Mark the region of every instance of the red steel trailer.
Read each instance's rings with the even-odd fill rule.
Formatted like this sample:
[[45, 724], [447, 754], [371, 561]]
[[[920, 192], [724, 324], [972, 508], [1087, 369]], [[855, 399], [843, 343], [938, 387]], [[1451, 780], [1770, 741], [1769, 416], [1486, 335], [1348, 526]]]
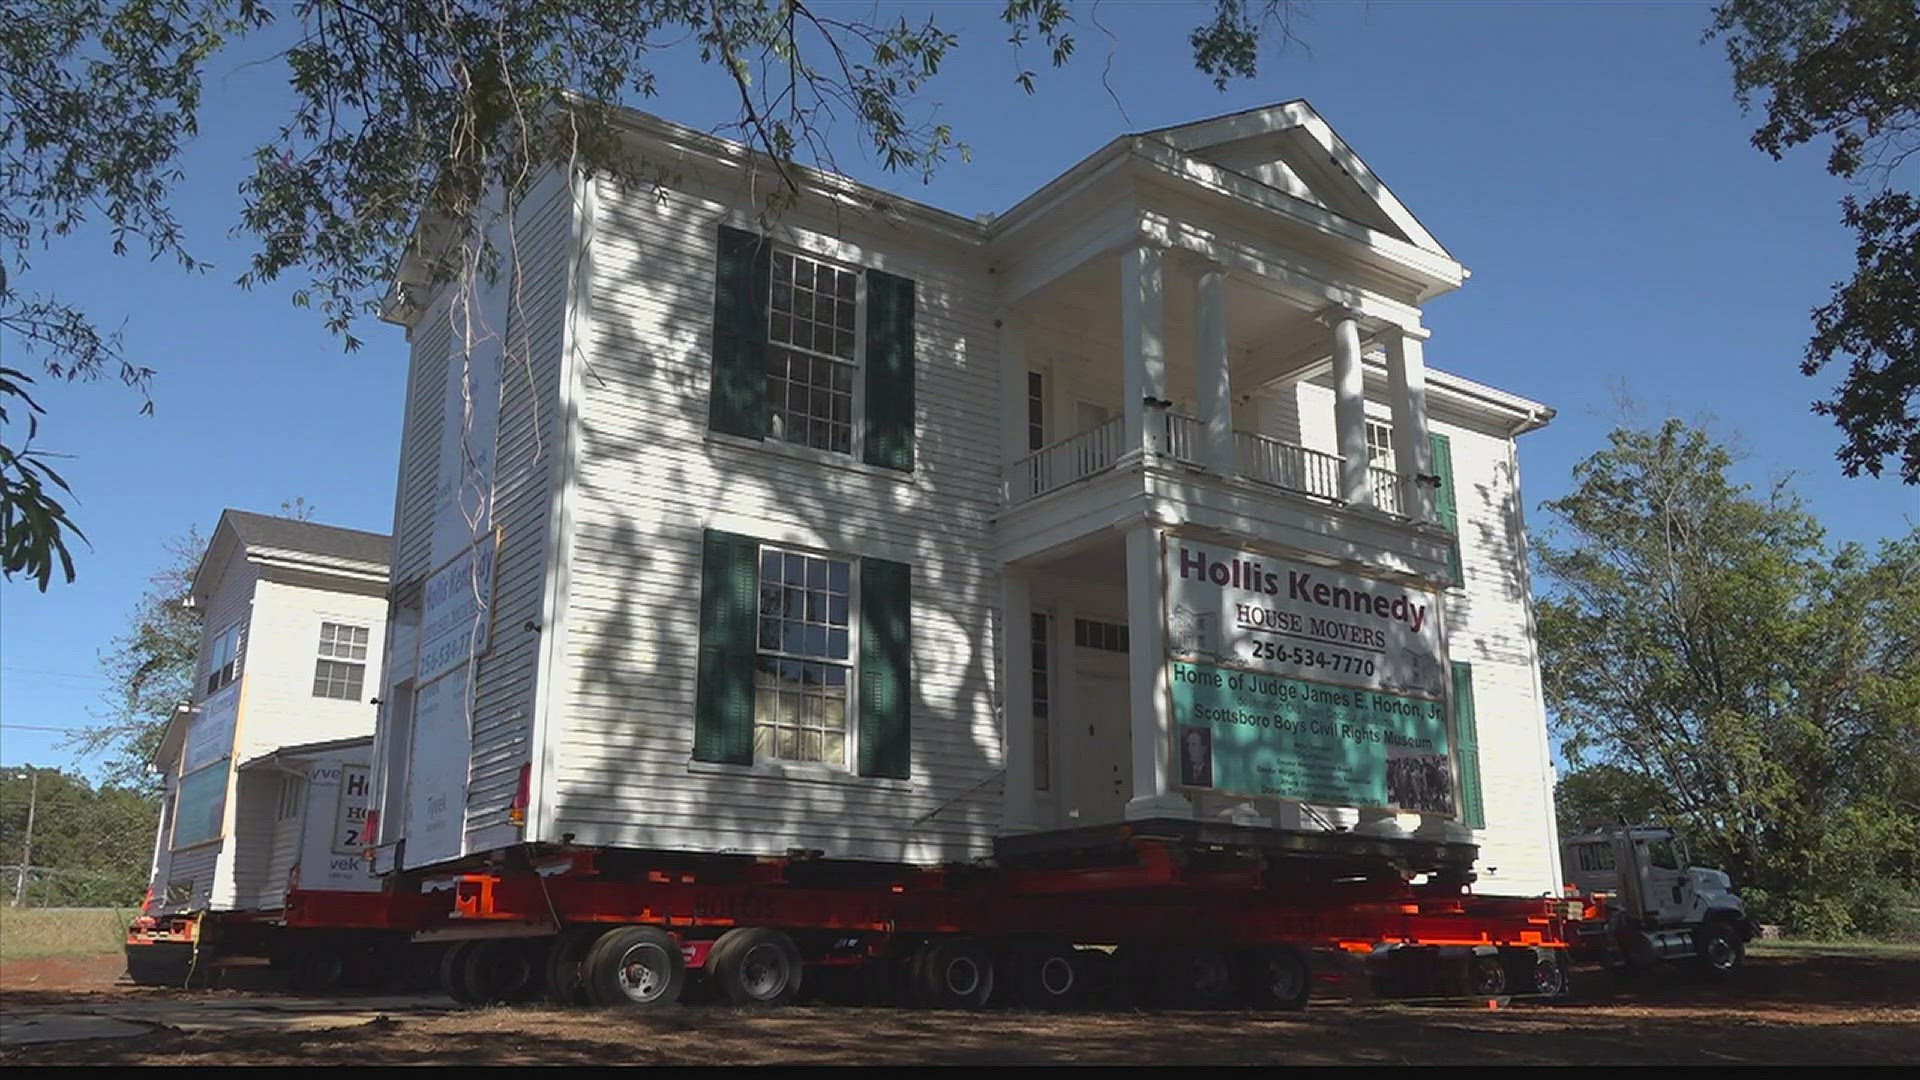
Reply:
[[1330, 834], [1289, 834], [1186, 822], [1139, 822], [1124, 826], [1008, 838], [989, 865], [928, 867], [834, 861], [801, 851], [778, 860], [526, 845], [434, 873], [394, 876], [381, 894], [291, 893], [275, 924], [215, 915], [193, 927], [202, 953], [268, 955], [290, 969], [298, 986], [333, 986], [378, 976], [440, 988], [462, 1002], [548, 1001], [655, 1009], [696, 995], [744, 1007], [792, 1002], [806, 986], [861, 1000], [905, 1000], [925, 1007], [970, 1008], [1010, 1002], [1029, 1008], [1061, 1008], [1121, 1000], [1158, 1006], [1299, 1008], [1333, 979], [1372, 995], [1492, 998], [1559, 994], [1566, 986], [1562, 957], [1583, 905], [1560, 898], [1483, 897], [1470, 891], [1472, 846]]

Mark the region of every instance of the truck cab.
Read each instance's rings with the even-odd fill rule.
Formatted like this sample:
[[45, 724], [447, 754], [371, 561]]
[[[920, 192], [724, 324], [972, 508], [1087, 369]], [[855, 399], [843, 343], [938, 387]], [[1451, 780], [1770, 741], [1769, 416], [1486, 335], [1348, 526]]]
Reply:
[[1717, 869], [1691, 865], [1684, 839], [1667, 827], [1602, 827], [1583, 832], [1564, 843], [1563, 863], [1570, 886], [1580, 895], [1590, 898], [1607, 913], [1604, 931], [1595, 935], [1594, 944], [1616, 951], [1631, 965], [1692, 956], [1715, 974], [1728, 975], [1741, 964], [1745, 946], [1756, 930], [1728, 875]]

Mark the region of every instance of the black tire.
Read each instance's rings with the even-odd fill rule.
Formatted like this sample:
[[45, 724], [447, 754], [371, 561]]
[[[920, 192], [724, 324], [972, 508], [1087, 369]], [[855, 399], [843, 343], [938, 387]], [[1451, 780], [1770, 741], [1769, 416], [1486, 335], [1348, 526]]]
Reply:
[[547, 1000], [553, 1004], [565, 1006], [583, 1006], [591, 1003], [583, 978], [583, 964], [592, 947], [604, 932], [604, 927], [566, 929], [553, 938], [545, 956], [544, 989]]
[[995, 979], [995, 968], [991, 954], [976, 943], [966, 940], [950, 940], [928, 944], [915, 959], [913, 969], [916, 998], [923, 1006], [940, 1009], [976, 1009], [984, 1007], [991, 1000]]
[[1255, 950], [1248, 959], [1241, 981], [1249, 1004], [1256, 1009], [1290, 1011], [1302, 1010], [1307, 1006], [1312, 990], [1312, 969], [1305, 954], [1293, 947], [1281, 945]]
[[295, 956], [291, 976], [291, 985], [294, 989], [307, 992], [325, 992], [339, 989], [348, 982], [351, 971], [349, 960], [336, 948], [325, 946], [309, 946]]
[[1025, 1008], [1041, 1010], [1077, 1008], [1087, 1000], [1092, 981], [1090, 966], [1080, 952], [1064, 941], [1023, 942], [1013, 949], [1010, 962], [1014, 994], [1019, 1004]]
[[594, 943], [582, 965], [582, 979], [592, 1003], [605, 1008], [657, 1009], [671, 1007], [679, 1002], [687, 982], [684, 956], [677, 941], [658, 927], [629, 926], [609, 931]]
[[446, 946], [416, 944], [407, 947], [399, 972], [398, 989], [408, 993], [426, 993], [436, 988], [440, 968]]
[[468, 1005], [473, 1003], [464, 974], [465, 958], [477, 941], [460, 941], [454, 943], [441, 954], [437, 982], [439, 989], [450, 997], [457, 1004]]
[[786, 933], [766, 928], [736, 928], [723, 935], [708, 954], [707, 979], [717, 1000], [740, 1008], [773, 1008], [791, 1003], [798, 994], [802, 984], [804, 967], [798, 948]]
[[1212, 1009], [1226, 1006], [1235, 1000], [1238, 985], [1233, 958], [1225, 949], [1206, 945], [1188, 946], [1172, 946], [1162, 952], [1161, 978], [1155, 988], [1158, 1004], [1171, 1008]]
[[1704, 975], [1714, 980], [1727, 980], [1737, 974], [1744, 961], [1744, 945], [1737, 931], [1725, 921], [1716, 920], [1703, 923], [1693, 931], [1697, 964]]
[[1467, 959], [1467, 983], [1469, 996], [1475, 1000], [1505, 1000], [1508, 996], [1510, 983], [1507, 966], [1501, 957], [1495, 954], [1474, 954]]
[[1501, 955], [1507, 971], [1507, 985], [1512, 994], [1547, 1000], [1560, 998], [1566, 994], [1567, 984], [1565, 968], [1552, 950], [1504, 949]]
[[513, 1004], [529, 1000], [540, 992], [544, 966], [538, 946], [545, 942], [525, 939], [489, 939], [476, 942], [466, 953], [460, 974], [465, 981], [469, 1001], [480, 1004]]

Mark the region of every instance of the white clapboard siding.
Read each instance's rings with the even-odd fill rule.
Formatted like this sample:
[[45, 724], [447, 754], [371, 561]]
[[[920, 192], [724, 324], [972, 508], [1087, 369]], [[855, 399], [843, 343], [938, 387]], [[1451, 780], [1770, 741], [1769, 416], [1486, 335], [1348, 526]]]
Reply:
[[[859, 220], [816, 221], [791, 213], [782, 224], [810, 249], [912, 278], [916, 284], [916, 470], [909, 476], [861, 466], [837, 467], [778, 449], [708, 437], [707, 419], [717, 227], [730, 208], [674, 192], [663, 202], [601, 185], [592, 237], [591, 322], [587, 333], [567, 607], [567, 646], [549, 733], [551, 832], [583, 843], [773, 853], [800, 846], [852, 858], [933, 860], [982, 854], [998, 814], [1000, 756], [990, 629], [998, 584], [988, 549], [991, 516], [997, 508], [997, 457], [998, 403], [989, 282], [980, 266], [942, 258]], [[808, 781], [691, 763], [703, 529], [710, 527], [912, 564], [914, 632], [911, 777], [905, 781], [842, 777]]]
[[238, 773], [235, 782], [233, 825], [223, 871], [213, 897], [215, 909], [276, 908], [281, 906], [278, 897], [264, 903], [275, 844], [280, 776], [276, 771], [249, 770]]
[[571, 194], [557, 173], [535, 186], [517, 209], [512, 239], [515, 273], [509, 300], [507, 350], [502, 362], [493, 519], [501, 534], [493, 608], [492, 647], [476, 664], [466, 828], [471, 848], [499, 846], [487, 837], [509, 828], [508, 814], [522, 768], [531, 762], [537, 667], [542, 645], [541, 632], [526, 627], [542, 621], [550, 510], [562, 447], [558, 395], [571, 241]]
[[[1524, 519], [1512, 440], [1503, 433], [1474, 426], [1436, 409], [1429, 419], [1431, 431], [1449, 436], [1465, 584], [1444, 594], [1450, 659], [1472, 663], [1486, 828], [1476, 831], [1482, 887], [1490, 891], [1535, 892], [1554, 889], [1554, 839], [1550, 828], [1553, 793], [1546, 752], [1543, 704], [1538, 693], [1523, 542]], [[1306, 447], [1336, 453], [1333, 394], [1328, 387], [1310, 382], [1296, 385], [1297, 414]], [[1369, 414], [1387, 420], [1386, 408], [1369, 401]]]

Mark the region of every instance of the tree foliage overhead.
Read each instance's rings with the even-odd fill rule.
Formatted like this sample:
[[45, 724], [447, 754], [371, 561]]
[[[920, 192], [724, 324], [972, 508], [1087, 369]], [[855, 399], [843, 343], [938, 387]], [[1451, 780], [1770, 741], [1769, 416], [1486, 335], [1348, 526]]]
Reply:
[[1766, 119], [1751, 138], [1755, 146], [1779, 160], [1788, 149], [1823, 139], [1829, 141], [1828, 172], [1865, 188], [1842, 199], [1843, 221], [1856, 233], [1856, 268], [1852, 279], [1836, 284], [1830, 300], [1813, 311], [1814, 331], [1802, 364], [1803, 373], [1814, 376], [1842, 357], [1848, 366], [1833, 397], [1815, 404], [1816, 411], [1833, 417], [1844, 436], [1838, 455], [1846, 475], [1879, 475], [1890, 460], [1907, 484], [1920, 484], [1920, 197], [1896, 187], [1899, 171], [1920, 148], [1920, 7], [1911, 0], [1726, 0], [1715, 8], [1712, 32], [1722, 37], [1733, 68], [1735, 92], [1743, 107], [1764, 98]]
[[[435, 276], [473, 275], [493, 265], [474, 214], [490, 191], [518, 192], [556, 161], [642, 183], [659, 177], [655, 165], [622, 152], [611, 107], [655, 96], [661, 56], [688, 50], [723, 73], [739, 101], [734, 121], [722, 127], [775, 159], [766, 195], [770, 212], [798, 194], [792, 163], [836, 168], [831, 148], [843, 130], [887, 171], [926, 176], [966, 146], [925, 98], [929, 83], [961, 41], [931, 16], [913, 21], [869, 5], [783, 0], [264, 0], [18, 0], [0, 20], [0, 337], [37, 357], [53, 378], [117, 377], [146, 395], [154, 370], [96, 322], [113, 314], [87, 311], [29, 282], [33, 254], [84, 229], [102, 230], [114, 249], [201, 269], [172, 210], [182, 148], [195, 134], [206, 64], [236, 43], [272, 33], [296, 104], [274, 137], [255, 151], [238, 229], [257, 243], [240, 283], [251, 286], [300, 275], [293, 302], [315, 308], [352, 349], [356, 322], [375, 310], [420, 222], [434, 223]], [[0, 419], [0, 526], [5, 526], [5, 574], [28, 573], [45, 588], [56, 566], [71, 581], [73, 567], [63, 539], [78, 535], [59, 499], [66, 487], [21, 429], [30, 410], [23, 404]], [[1256, 75], [1262, 43], [1289, 43], [1295, 0], [1219, 0], [1197, 5], [1190, 44], [1197, 69], [1219, 86]], [[1075, 56], [1076, 6], [1065, 0], [1003, 0], [996, 14], [1014, 48], [1058, 68]], [[22, 396], [22, 379], [9, 372], [0, 399]], [[1023, 65], [1013, 78], [1031, 93], [1036, 74]]]
[[1682, 825], [1698, 850], [1775, 904], [1773, 914], [1817, 930], [1871, 929], [1888, 908], [1875, 890], [1920, 890], [1920, 530], [1870, 551], [1852, 543], [1834, 550], [1785, 484], [1758, 493], [1728, 478], [1733, 459], [1706, 431], [1672, 419], [1654, 430], [1616, 429], [1607, 448], [1576, 465], [1573, 492], [1545, 504], [1551, 526], [1535, 548], [1545, 592], [1538, 609], [1545, 692], [1570, 762], [1608, 768], [1561, 795]]

